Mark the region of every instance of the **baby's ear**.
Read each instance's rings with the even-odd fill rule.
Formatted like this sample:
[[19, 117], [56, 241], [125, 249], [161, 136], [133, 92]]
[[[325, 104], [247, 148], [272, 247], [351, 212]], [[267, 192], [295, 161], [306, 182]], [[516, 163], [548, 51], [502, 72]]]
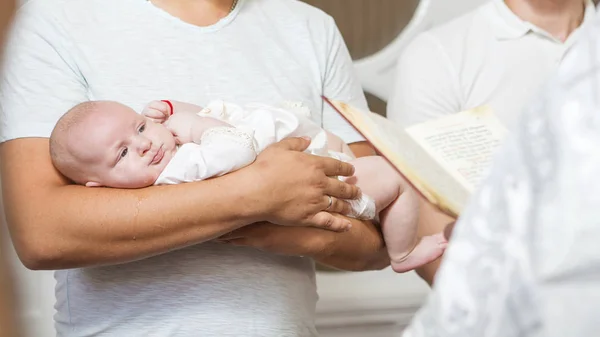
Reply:
[[99, 183], [95, 182], [91, 182], [91, 181], [85, 184], [86, 187], [103, 187], [103, 185]]

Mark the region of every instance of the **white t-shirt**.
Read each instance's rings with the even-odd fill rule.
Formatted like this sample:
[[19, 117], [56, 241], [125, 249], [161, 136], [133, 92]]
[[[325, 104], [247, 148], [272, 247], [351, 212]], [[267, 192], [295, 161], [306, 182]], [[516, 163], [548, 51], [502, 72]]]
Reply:
[[578, 42], [565, 57], [557, 71], [556, 78], [547, 85], [542, 96], [537, 98], [525, 110], [513, 133], [498, 156], [491, 173], [458, 221], [428, 301], [405, 332], [404, 337], [598, 337], [600, 329], [600, 251], [597, 246], [600, 239], [600, 186], [600, 34], [600, 21], [597, 17], [591, 26], [585, 29]]
[[[540, 89], [545, 80], [553, 73], [566, 52], [577, 38], [580, 29], [574, 31], [564, 43], [556, 39], [541, 29], [521, 19], [509, 9], [503, 0], [492, 0], [472, 12], [417, 36], [407, 47], [399, 59], [396, 69], [396, 81], [390, 97], [387, 113], [388, 118], [405, 126], [409, 126], [485, 104], [489, 104], [502, 123], [511, 128], [527, 103]], [[584, 18], [584, 25], [594, 16], [595, 8], [592, 2], [588, 0]]]
[[[211, 98], [244, 103], [257, 101], [273, 104], [287, 100], [301, 102], [311, 110], [315, 121], [347, 142], [361, 141], [361, 137], [322, 101], [321, 94], [367, 109], [364, 96], [355, 76], [350, 56], [332, 18], [322, 12], [299, 1], [285, 0], [240, 0], [232, 13], [214, 25], [203, 28], [188, 24], [143, 0], [31, 0], [19, 10], [16, 27], [8, 46], [0, 99], [2, 129], [0, 141], [23, 137], [48, 137], [58, 118], [75, 104], [88, 99], [121, 101], [139, 112], [147, 102], [161, 97], [203, 105]], [[56, 271], [56, 327], [60, 336], [315, 336], [314, 315], [316, 299], [314, 263], [310, 258], [277, 256], [252, 249], [209, 243], [194, 246], [140, 261], [114, 266]]]

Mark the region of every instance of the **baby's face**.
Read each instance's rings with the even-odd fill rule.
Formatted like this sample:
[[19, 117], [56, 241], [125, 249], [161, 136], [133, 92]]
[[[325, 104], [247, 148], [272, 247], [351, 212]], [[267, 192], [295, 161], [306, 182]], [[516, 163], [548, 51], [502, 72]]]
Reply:
[[76, 138], [85, 140], [76, 144], [78, 152], [83, 151], [88, 152], [82, 155], [86, 158], [84, 169], [93, 172], [91, 179], [86, 186], [105, 186], [119, 188], [139, 188], [152, 185], [175, 154], [176, 146], [174, 138], [170, 131], [161, 124], [154, 123], [128, 107], [117, 103], [109, 103], [93, 116], [82, 129], [82, 134]]

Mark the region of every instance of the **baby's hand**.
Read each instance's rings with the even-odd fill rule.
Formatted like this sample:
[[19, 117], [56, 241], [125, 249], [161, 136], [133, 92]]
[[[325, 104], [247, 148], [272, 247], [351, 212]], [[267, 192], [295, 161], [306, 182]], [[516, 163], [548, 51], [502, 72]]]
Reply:
[[143, 110], [142, 114], [151, 120], [156, 123], [164, 123], [168, 119], [171, 114], [171, 108], [168, 103], [163, 101], [155, 100], [146, 105]]
[[177, 144], [182, 144], [194, 142], [194, 130], [197, 130], [199, 127], [199, 116], [194, 113], [182, 111], [169, 117], [164, 124], [172, 133], [176, 140]]

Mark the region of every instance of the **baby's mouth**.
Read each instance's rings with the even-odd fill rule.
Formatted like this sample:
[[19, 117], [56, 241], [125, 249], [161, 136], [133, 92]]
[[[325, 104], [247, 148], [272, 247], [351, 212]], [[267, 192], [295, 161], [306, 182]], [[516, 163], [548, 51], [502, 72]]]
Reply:
[[156, 153], [153, 158], [150, 164], [153, 165], [160, 163], [160, 162], [163, 158], [164, 157], [164, 153], [162, 145], [161, 146]]

